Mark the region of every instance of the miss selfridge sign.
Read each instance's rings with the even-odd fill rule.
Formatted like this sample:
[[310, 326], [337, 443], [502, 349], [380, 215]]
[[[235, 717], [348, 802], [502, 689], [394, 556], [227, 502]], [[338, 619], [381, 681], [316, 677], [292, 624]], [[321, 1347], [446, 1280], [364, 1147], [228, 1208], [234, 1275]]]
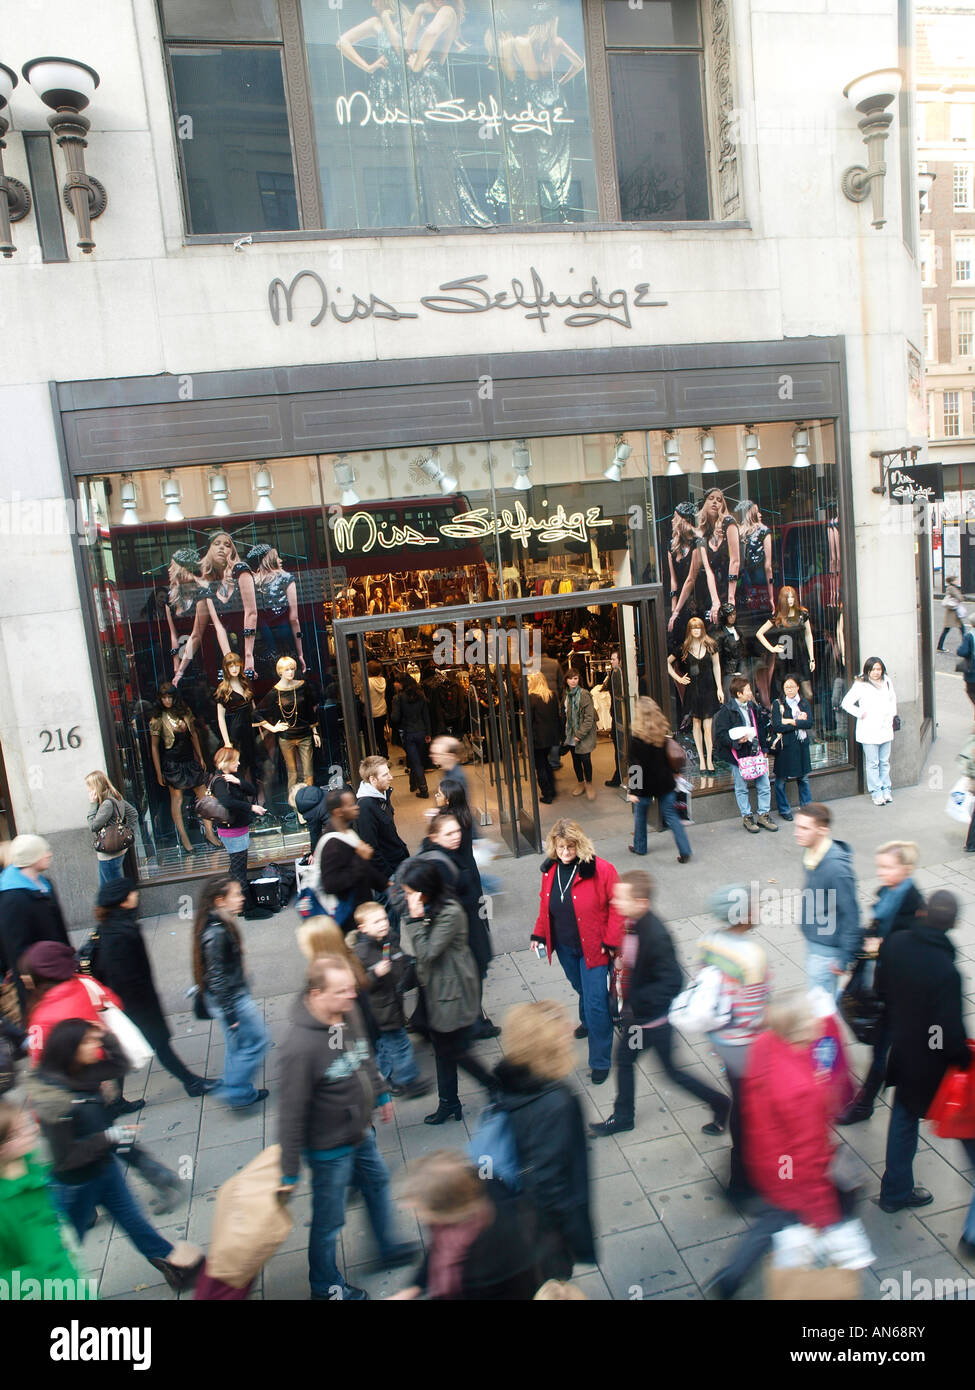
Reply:
[[[473, 274], [439, 284], [436, 292], [420, 296], [419, 303], [425, 312], [439, 314], [475, 314], [515, 312], [526, 320], [537, 322], [542, 332], [547, 332], [547, 321], [554, 317], [557, 324], [572, 328], [587, 328], [606, 323], [632, 329], [634, 311], [667, 306], [668, 301], [651, 298], [649, 282], [606, 289], [595, 275], [580, 277], [576, 286], [561, 285], [551, 289], [537, 269], [530, 266], [527, 280], [513, 278], [498, 289], [491, 286], [487, 274]], [[402, 309], [371, 291], [360, 293], [337, 284], [331, 291], [317, 271], [305, 270], [298, 272], [287, 286], [281, 277], [275, 277], [268, 286], [269, 311], [274, 325], [282, 323], [282, 305], [287, 323], [294, 321], [294, 295], [302, 281], [308, 280], [313, 287], [308, 326], [317, 327], [328, 318], [342, 325], [369, 319], [393, 321], [420, 319], [420, 312]]]
[[539, 518], [529, 515], [520, 501], [512, 509], [504, 509], [495, 515], [481, 507], [457, 514], [452, 521], [438, 525], [436, 535], [426, 535], [409, 525], [389, 525], [384, 521], [378, 523], [373, 515], [364, 511], [336, 515], [330, 520], [336, 551], [369, 554], [377, 545], [382, 549], [396, 549], [406, 545], [429, 546], [442, 544], [442, 538], [478, 539], [495, 534], [507, 534], [526, 547], [533, 536], [543, 543], [550, 544], [570, 539], [585, 543], [594, 529], [614, 525], [613, 518], [604, 518], [598, 506], [567, 514], [561, 504], [549, 515]]

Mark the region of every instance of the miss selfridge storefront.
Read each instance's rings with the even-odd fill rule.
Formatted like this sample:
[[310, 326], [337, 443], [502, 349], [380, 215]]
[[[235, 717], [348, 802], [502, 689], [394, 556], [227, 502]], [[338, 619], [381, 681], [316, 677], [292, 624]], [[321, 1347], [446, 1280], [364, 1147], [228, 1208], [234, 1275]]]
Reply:
[[[599, 829], [619, 833], [629, 822], [625, 792], [603, 788], [625, 746], [633, 697], [649, 692], [668, 709], [688, 749], [697, 820], [735, 814], [727, 765], [708, 759], [698, 691], [673, 679], [688, 669], [687, 624], [698, 614], [718, 636], [717, 606], [735, 604], [740, 645], [730, 662], [773, 698], [788, 663], [808, 680], [814, 703], [814, 795], [828, 797], [857, 789], [847, 722], [835, 705], [858, 660], [843, 341], [813, 338], [786, 342], [541, 352], [193, 375], [191, 393], [174, 377], [64, 383], [54, 388], [66, 483], [92, 519], [77, 564], [110, 774], [142, 815], [136, 855], [142, 880], [176, 880], [209, 871], [220, 859], [205, 843], [187, 792], [183, 814], [190, 852], [178, 846], [168, 787], [153, 758], [167, 740], [155, 703], [160, 684], [176, 679], [205, 763], [230, 731], [243, 739], [270, 813], [252, 840], [252, 862], [292, 856], [308, 843], [292, 809], [294, 786], [308, 771], [294, 755], [285, 762], [273, 725], [277, 660], [294, 655], [311, 693], [319, 742], [311, 774], [318, 784], [354, 779], [358, 761], [384, 734], [363, 704], [360, 672], [373, 660], [390, 680], [407, 671], [423, 681], [438, 726], [464, 738], [479, 761], [471, 770], [479, 810], [517, 854], [537, 849], [549, 820], [575, 803], [538, 806], [525, 684], [540, 650], [574, 651], [593, 688], [605, 681], [613, 648], [623, 651], [621, 695], [597, 697], [602, 734], [594, 760], [600, 799], [587, 809]], [[792, 588], [809, 618], [793, 650], [774, 661], [758, 635], [783, 590]], [[230, 722], [213, 698], [228, 651], [240, 654], [255, 704]], [[407, 816], [405, 783], [397, 783], [398, 816]]]

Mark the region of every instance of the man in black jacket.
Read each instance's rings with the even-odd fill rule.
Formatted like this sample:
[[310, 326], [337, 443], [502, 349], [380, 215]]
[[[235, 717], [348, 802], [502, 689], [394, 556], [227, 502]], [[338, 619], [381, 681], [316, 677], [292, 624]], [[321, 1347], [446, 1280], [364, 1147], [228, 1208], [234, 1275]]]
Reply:
[[279, 1126], [283, 1195], [289, 1194], [298, 1180], [303, 1153], [312, 1171], [312, 1222], [309, 1243], [309, 1272], [312, 1300], [368, 1300], [367, 1292], [347, 1284], [336, 1263], [336, 1240], [344, 1225], [347, 1188], [354, 1186], [361, 1190], [384, 1266], [393, 1267], [413, 1261], [419, 1247], [396, 1239], [388, 1171], [376, 1143], [371, 1113], [377, 1104], [384, 1124], [393, 1119], [392, 1103], [376, 1068], [356, 1004], [356, 985], [349, 967], [336, 956], [322, 956], [310, 963], [306, 988], [291, 1010], [291, 1029], [282, 1046]]
[[389, 793], [393, 780], [387, 760], [378, 756], [369, 756], [359, 766], [360, 784], [356, 795], [360, 810], [357, 831], [361, 838], [374, 849], [377, 863], [386, 875], [386, 883], [390, 884], [397, 867], [410, 856], [410, 851], [397, 833]]
[[[745, 831], [758, 834], [759, 827], [777, 833], [778, 827], [770, 816], [771, 791], [768, 773], [746, 781], [740, 773], [738, 759], [769, 752], [770, 715], [768, 711], [755, 702], [750, 684], [745, 677], [738, 675], [731, 678], [729, 701], [718, 710], [713, 722], [714, 751], [731, 764], [735, 797]], [[748, 727], [752, 732], [735, 739], [731, 738], [731, 729]], [[757, 814], [752, 813], [750, 802], [750, 789], [753, 785], [756, 789]]]
[[387, 881], [385, 873], [376, 863], [375, 850], [358, 835], [356, 826], [361, 814], [360, 806], [350, 788], [327, 792], [325, 805], [328, 816], [313, 858], [318, 870], [318, 889], [321, 894], [332, 895], [345, 904], [346, 910], [337, 920], [344, 930], [352, 930], [354, 910], [361, 904], [372, 901], [373, 890], [384, 891]]
[[[930, 1205], [934, 1198], [928, 1190], [913, 1185], [913, 1165], [920, 1119], [926, 1115], [949, 1065], [967, 1069], [971, 1061], [963, 1018], [961, 978], [954, 962], [955, 950], [947, 936], [957, 917], [957, 899], [945, 890], [932, 893], [924, 913], [919, 913], [913, 925], [888, 936], [879, 950], [876, 986], [886, 1004], [891, 1049], [887, 1069], [887, 1082], [897, 1087], [891, 1111], [879, 1205], [887, 1213]], [[975, 1248], [975, 1202], [966, 1223], [964, 1239], [970, 1250]], [[975, 1163], [975, 1140], [963, 1140], [970, 1163]]]
[[676, 1068], [672, 1060], [672, 1030], [667, 1017], [670, 1005], [681, 989], [682, 973], [668, 930], [651, 909], [652, 878], [646, 871], [636, 869], [620, 876], [613, 888], [612, 905], [628, 922], [617, 964], [622, 965], [623, 987], [622, 1031], [616, 1041], [617, 1094], [612, 1115], [603, 1123], [590, 1123], [589, 1129], [596, 1135], [610, 1135], [634, 1129], [635, 1082], [634, 1069], [638, 1052], [655, 1048], [669, 1079], [711, 1107], [713, 1119], [702, 1127], [705, 1134], [719, 1134], [725, 1129], [731, 1106], [729, 1098], [685, 1071]]
[[40, 836], [24, 833], [10, 842], [7, 866], [0, 875], [0, 979], [9, 969], [16, 989], [22, 1013], [26, 1014], [26, 994], [17, 967], [20, 958], [32, 945], [44, 941], [57, 941], [69, 947], [70, 942], [60, 907], [52, 886], [46, 877], [53, 857], [50, 845]]

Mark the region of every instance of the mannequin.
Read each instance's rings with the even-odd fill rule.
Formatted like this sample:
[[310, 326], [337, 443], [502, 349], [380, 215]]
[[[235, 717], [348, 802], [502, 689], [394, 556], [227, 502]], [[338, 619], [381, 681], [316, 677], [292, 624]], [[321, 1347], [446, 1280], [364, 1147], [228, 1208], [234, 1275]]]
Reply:
[[238, 750], [241, 774], [246, 779], [255, 780], [256, 762], [253, 726], [255, 716], [252, 687], [243, 675], [243, 660], [237, 653], [227, 653], [223, 660], [223, 678], [215, 693], [218, 723], [223, 745], [232, 747]]
[[724, 493], [717, 487], [707, 493], [698, 515], [697, 524], [706, 548], [706, 558], [714, 579], [718, 597], [710, 611], [710, 621], [716, 622], [720, 605], [725, 602], [735, 605], [740, 565], [740, 534], [738, 525], [728, 508]]
[[779, 590], [774, 613], [758, 630], [757, 640], [771, 656], [769, 663], [760, 669], [756, 667], [756, 679], [760, 681], [764, 675], [765, 687], [763, 693], [764, 704], [769, 705], [769, 691], [776, 665], [776, 657], [783, 657], [783, 669], [793, 672], [799, 680], [803, 696], [811, 704], [813, 699], [811, 675], [815, 670], [813, 635], [808, 611], [800, 607], [796, 590], [788, 585]]
[[173, 662], [173, 684], [177, 686], [201, 645], [204, 632], [209, 621], [208, 598], [210, 589], [197, 577], [200, 561], [197, 551], [188, 547], [175, 551], [169, 564], [169, 584], [164, 603], [171, 644], [170, 656]]
[[289, 801], [299, 780], [298, 765], [299, 758], [301, 765], [301, 780], [307, 785], [313, 785], [313, 747], [321, 748], [321, 740], [316, 721], [315, 698], [307, 682], [297, 679], [297, 661], [292, 657], [281, 657], [275, 667], [280, 679], [260, 702], [258, 708], [266, 717], [260, 721], [259, 727], [278, 736], [280, 749], [287, 769]]
[[733, 605], [726, 604], [721, 607], [719, 614], [719, 630], [715, 638], [717, 647], [722, 675], [722, 686], [724, 703], [730, 698], [730, 680], [736, 674], [748, 675], [746, 654], [747, 644], [737, 625], [737, 611]]
[[[159, 786], [169, 787], [172, 819], [182, 848], [191, 853], [194, 846], [189, 842], [182, 816], [183, 791], [192, 788], [198, 799], [205, 794], [205, 771], [193, 715], [179, 696], [174, 685], [166, 683], [159, 688], [157, 703], [150, 724], [152, 757]], [[209, 821], [202, 821], [207, 840], [217, 848], [221, 847]]]
[[296, 655], [302, 672], [307, 669], [303, 649], [298, 610], [297, 583], [294, 574], [284, 569], [278, 550], [265, 544], [258, 544], [247, 553], [247, 562], [253, 573], [257, 600], [262, 613], [261, 633], [268, 652], [275, 659], [288, 654]]
[[703, 619], [695, 617], [689, 620], [685, 639], [678, 659], [672, 651], [666, 664], [672, 679], [682, 692], [682, 715], [691, 715], [694, 740], [701, 772], [713, 773], [713, 751], [712, 718], [722, 702], [721, 667], [716, 643], [707, 635]]
[[201, 565], [201, 577], [209, 585], [208, 606], [222, 655], [234, 650], [243, 656], [244, 674], [250, 679], [257, 678], [254, 666], [254, 641], [256, 636], [257, 603], [254, 577], [247, 565], [241, 561], [232, 537], [227, 532], [218, 532], [211, 537], [209, 547]]
[[667, 630], [675, 633], [676, 645], [681, 647], [686, 631], [687, 617], [695, 611], [693, 600], [702, 570], [713, 608], [720, 606], [720, 601], [701, 536], [696, 526], [696, 514], [690, 502], [678, 504], [672, 519], [671, 543], [668, 549], [668, 560], [672, 611]]
[[762, 613], [770, 611], [774, 603], [772, 556], [773, 539], [771, 529], [765, 525], [758, 505], [746, 498], [735, 508], [740, 522], [741, 564], [736, 606], [744, 613], [753, 612]]

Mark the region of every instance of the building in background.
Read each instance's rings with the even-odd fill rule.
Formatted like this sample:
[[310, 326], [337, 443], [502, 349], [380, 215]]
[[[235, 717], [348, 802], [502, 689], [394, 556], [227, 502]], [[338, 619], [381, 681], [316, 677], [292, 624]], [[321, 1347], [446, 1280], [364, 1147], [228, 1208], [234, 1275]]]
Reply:
[[[350, 778], [375, 734], [359, 698], [366, 661], [429, 681], [444, 725], [464, 734], [483, 760], [477, 797], [515, 853], [537, 849], [554, 808], [538, 804], [524, 716], [526, 661], [536, 635], [575, 655], [598, 685], [616, 647], [624, 653], [619, 738], [640, 690], [669, 707], [693, 756], [699, 819], [735, 814], [728, 767], [696, 760], [691, 707], [667, 673], [689, 621], [733, 599], [746, 640], [740, 659], [766, 694], [794, 667], [814, 696], [816, 794], [827, 798], [858, 788], [855, 748], [836, 701], [866, 651], [883, 653], [897, 686], [903, 728], [895, 747], [895, 781], [915, 780], [932, 733], [929, 552], [906, 510], [877, 495], [877, 452], [924, 446], [911, 3], [879, 0], [867, 9], [703, 0], [571, 0], [406, 7], [387, 0], [137, 0], [86, 9], [57, 0], [7, 15], [0, 59], [15, 68], [53, 49], [97, 68], [85, 161], [109, 194], [86, 251], [58, 193], [67, 171], [39, 96], [23, 81], [11, 95], [5, 170], [32, 190], [33, 210], [11, 230], [16, 252], [0, 266], [11, 331], [3, 338], [0, 455], [5, 535], [0, 560], [0, 738], [16, 828], [47, 833], [84, 903], [93, 881], [84, 774], [104, 765], [141, 811], [136, 859], [156, 911], [212, 865], [185, 790], [188, 850], [178, 847], [169, 786], [192, 778], [193, 747], [154, 708], [159, 684], [178, 677], [206, 763], [223, 734], [213, 697], [228, 652], [240, 655], [267, 723], [248, 748], [272, 815], [255, 839], [255, 859], [292, 856], [306, 841], [291, 805], [297, 780]], [[885, 149], [884, 218], [843, 194], [844, 172], [869, 158], [845, 87], [861, 74], [895, 67], [904, 75]], [[309, 681], [321, 750], [281, 748], [301, 717], [274, 693], [277, 659], [292, 654]], [[756, 634], [786, 588], [809, 614], [773, 665]], [[611, 710], [597, 752], [597, 832], [627, 825], [626, 794], [601, 787], [613, 769]], [[688, 509], [707, 530], [727, 509], [738, 527], [712, 533], [707, 567], [692, 575], [679, 524]], [[484, 659], [475, 644], [493, 628], [516, 640]], [[435, 654], [445, 607], [460, 646]]]

